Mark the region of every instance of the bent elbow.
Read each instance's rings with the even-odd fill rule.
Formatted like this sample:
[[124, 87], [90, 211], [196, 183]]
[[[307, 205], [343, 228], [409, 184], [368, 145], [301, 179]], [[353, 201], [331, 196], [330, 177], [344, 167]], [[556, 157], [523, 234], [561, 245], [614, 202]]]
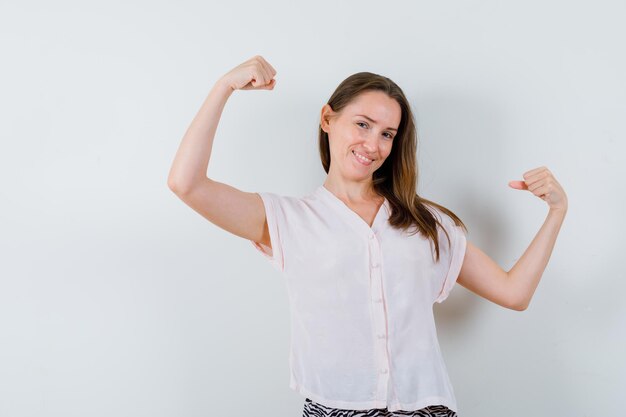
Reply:
[[526, 310], [530, 301], [524, 297], [520, 296], [519, 293], [516, 291], [508, 294], [506, 301], [503, 305], [512, 310], [517, 311], [522, 311]]
[[518, 311], [524, 311], [527, 309], [530, 302], [530, 298], [526, 296], [526, 293], [516, 285], [516, 281], [513, 280], [512, 276], [510, 271], [507, 272], [507, 277], [509, 284], [507, 291], [508, 306], [511, 310]]
[[168, 178], [167, 183], [168, 188], [173, 192], [175, 192], [177, 186], [175, 182], [171, 179]]
[[177, 180], [173, 178], [168, 178], [167, 185], [170, 190], [177, 195], [181, 195], [186, 193], [189, 188], [189, 186], [185, 185], [180, 181]]
[[528, 307], [529, 303], [528, 302], [520, 301], [522, 302], [518, 302], [511, 305], [510, 309], [517, 311], [525, 311]]

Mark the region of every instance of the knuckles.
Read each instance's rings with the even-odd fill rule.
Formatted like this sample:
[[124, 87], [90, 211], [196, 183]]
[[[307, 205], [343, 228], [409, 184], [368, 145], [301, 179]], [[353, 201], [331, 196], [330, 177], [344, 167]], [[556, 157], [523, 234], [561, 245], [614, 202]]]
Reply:
[[527, 172], [522, 175], [525, 180], [526, 180], [533, 176], [537, 175], [541, 173], [546, 173], [547, 176], [552, 176], [552, 174], [547, 167], [543, 166], [540, 167], [534, 170], [530, 171]]

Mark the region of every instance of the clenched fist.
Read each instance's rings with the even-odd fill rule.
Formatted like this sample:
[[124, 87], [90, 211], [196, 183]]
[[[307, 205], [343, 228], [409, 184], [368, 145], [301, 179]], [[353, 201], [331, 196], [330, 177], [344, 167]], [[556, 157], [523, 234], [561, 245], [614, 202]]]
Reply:
[[220, 81], [226, 83], [233, 91], [238, 89], [245, 90], [256, 90], [261, 89], [272, 90], [277, 82], [273, 78], [276, 74], [276, 70], [261, 56], [257, 55], [237, 66], [222, 76]]
[[546, 167], [542, 166], [531, 170], [523, 174], [524, 181], [515, 180], [509, 182], [509, 186], [516, 189], [531, 191], [536, 196], [547, 202], [551, 210], [554, 209], [566, 211], [568, 206], [567, 196], [560, 184]]

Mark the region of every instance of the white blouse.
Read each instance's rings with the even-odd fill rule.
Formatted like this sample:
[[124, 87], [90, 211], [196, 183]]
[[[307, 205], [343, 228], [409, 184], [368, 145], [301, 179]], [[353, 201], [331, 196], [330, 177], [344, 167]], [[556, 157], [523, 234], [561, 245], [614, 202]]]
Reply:
[[405, 410], [410, 411], [441, 404], [458, 413], [456, 400], [438, 342], [432, 306], [445, 300], [455, 283], [461, 268], [466, 248], [465, 232], [438, 209], [433, 209], [451, 237], [451, 248], [443, 231], [439, 228], [440, 262], [434, 262], [434, 244], [419, 232], [412, 236], [390, 226], [388, 220], [392, 209], [386, 199], [376, 215], [371, 228], [361, 217], [322, 185], [302, 198], [258, 192], [264, 203], [272, 248], [250, 241], [285, 278], [290, 305], [291, 320], [290, 373], [290, 388], [318, 403], [334, 408], [361, 410], [387, 407], [389, 411]]

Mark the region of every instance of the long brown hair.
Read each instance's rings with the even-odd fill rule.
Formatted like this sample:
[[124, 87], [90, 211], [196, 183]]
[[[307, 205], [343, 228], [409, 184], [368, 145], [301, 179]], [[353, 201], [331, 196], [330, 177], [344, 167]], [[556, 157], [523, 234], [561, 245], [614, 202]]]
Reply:
[[[350, 76], [340, 83], [327, 102], [334, 112], [338, 113], [361, 93], [368, 91], [381, 91], [397, 101], [402, 111], [400, 126], [394, 139], [391, 152], [381, 167], [373, 173], [373, 186], [375, 191], [389, 200], [392, 210], [389, 222], [392, 226], [406, 231], [409, 227], [414, 227], [413, 235], [419, 231], [429, 238], [434, 243], [437, 263], [439, 259], [439, 246], [437, 224], [442, 228], [450, 244], [450, 237], [441, 223], [426, 206], [436, 207], [450, 217], [456, 225], [462, 227], [467, 233], [467, 227], [452, 211], [434, 202], [419, 196], [416, 191], [418, 180], [418, 168], [416, 159], [417, 135], [413, 114], [409, 103], [400, 87], [387, 77], [369, 72], [359, 72]], [[328, 175], [331, 159], [328, 135], [319, 124], [319, 148], [321, 160], [324, 170]]]

